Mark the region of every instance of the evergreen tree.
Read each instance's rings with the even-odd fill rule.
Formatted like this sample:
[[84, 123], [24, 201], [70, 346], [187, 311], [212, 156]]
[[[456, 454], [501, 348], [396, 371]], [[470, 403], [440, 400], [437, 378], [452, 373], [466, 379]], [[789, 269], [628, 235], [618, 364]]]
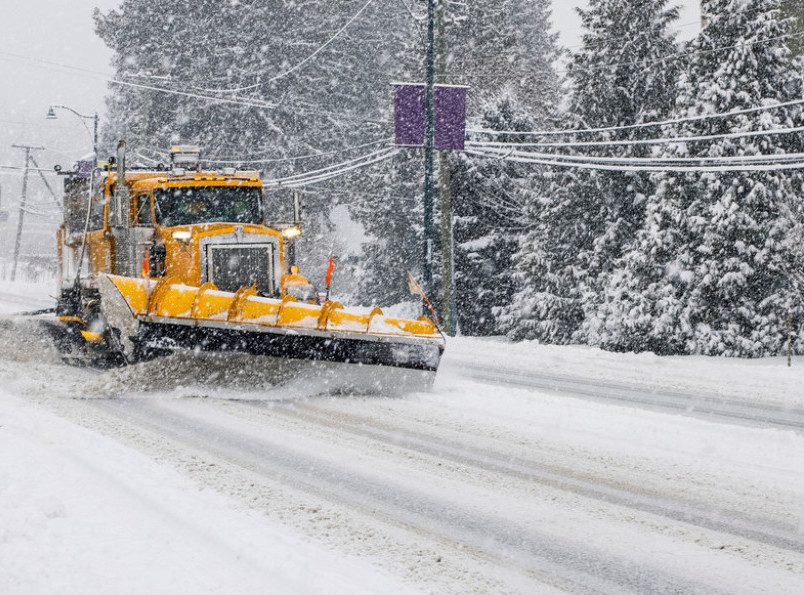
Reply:
[[[782, 352], [785, 341], [787, 315], [792, 315], [799, 325], [804, 312], [794, 282], [802, 267], [793, 255], [796, 222], [801, 220], [801, 173], [781, 171], [744, 171], [678, 175], [670, 173], [657, 176], [658, 192], [652, 197], [644, 229], [640, 232], [631, 255], [632, 268], [639, 273], [642, 298], [635, 307], [645, 317], [652, 348], [665, 353], [696, 353], [755, 357]], [[678, 117], [687, 118], [758, 108], [801, 98], [802, 76], [790, 63], [784, 37], [790, 22], [779, 19], [779, 0], [709, 0], [704, 3], [707, 25], [691, 46], [690, 63], [680, 82]], [[679, 137], [767, 131], [801, 125], [801, 108], [790, 107], [726, 117], [687, 121], [675, 129]], [[693, 157], [734, 157], [802, 151], [801, 142], [794, 135], [770, 136], [762, 135], [671, 145], [666, 154]]]
[[[537, 339], [546, 343], [564, 344], [572, 341], [575, 331], [583, 320], [581, 285], [577, 273], [582, 270], [571, 264], [577, 255], [573, 243], [581, 236], [580, 217], [586, 205], [582, 204], [574, 190], [581, 186], [576, 172], [557, 172], [549, 170], [543, 173], [536, 188], [525, 197], [524, 210], [525, 231], [519, 235], [517, 250], [513, 257], [512, 277], [515, 283], [515, 290], [510, 305], [496, 309], [500, 329], [513, 339]], [[570, 207], [579, 208], [581, 212], [573, 211]]]
[[371, 189], [356, 195], [356, 200], [350, 201], [350, 214], [363, 225], [369, 240], [362, 245], [363, 257], [356, 274], [359, 289], [358, 298], [363, 305], [372, 306], [393, 304], [412, 300], [407, 285], [407, 271], [416, 271], [419, 263], [423, 232], [422, 225], [422, 189], [423, 167], [420, 155], [412, 152], [402, 152], [378, 169], [365, 173], [363, 185]]
[[[500, 327], [494, 313], [495, 309], [510, 304], [516, 286], [513, 272], [513, 258], [523, 226], [526, 197], [535, 184], [532, 174], [520, 164], [474, 157], [463, 153], [455, 153], [450, 160], [454, 219], [454, 247], [457, 318], [461, 332], [468, 335], [488, 335], [498, 333]], [[505, 96], [489, 104], [480, 125], [484, 129], [512, 131], [528, 131], [534, 128], [532, 116], [509, 96]], [[504, 134], [506, 141], [524, 140], [511, 134]]]
[[502, 96], [507, 96], [532, 110], [537, 117], [551, 111], [559, 89], [559, 80], [555, 72], [554, 65], [559, 53], [556, 34], [552, 33], [551, 2], [544, 0], [498, 0], [492, 3], [474, 2], [462, 6], [457, 3], [443, 3], [447, 10], [447, 72], [451, 77], [466, 80], [471, 87], [469, 115], [481, 118], [489, 103], [497, 100]]
[[[619, 314], [609, 302], [616, 294], [623, 249], [638, 230], [644, 215], [645, 197], [652, 192], [649, 177], [643, 174], [575, 170], [553, 173], [550, 190], [528, 208], [533, 221], [522, 241], [516, 263], [525, 283], [515, 297], [514, 308], [505, 314], [510, 335], [561, 343], [574, 342], [609, 343], [610, 327], [620, 325], [615, 319]], [[588, 10], [579, 10], [585, 30], [582, 48], [572, 56], [568, 75], [572, 90], [567, 118], [572, 129], [614, 128], [651, 121], [667, 114], [673, 106], [677, 73], [673, 62], [664, 59], [678, 50], [669, 26], [678, 18], [678, 9], [667, 9], [667, 0], [591, 0]], [[637, 128], [611, 130], [597, 135], [577, 134], [576, 141], [599, 140], [615, 144], [594, 149], [599, 156], [628, 158], [648, 156], [648, 149], [641, 145], [617, 144], [649, 136], [651, 132]], [[588, 155], [591, 149], [584, 147], [577, 150]]]
[[782, 17], [794, 19], [789, 26], [788, 33], [791, 37], [786, 41], [794, 56], [801, 56], [804, 52], [804, 5], [798, 0], [781, 0]]

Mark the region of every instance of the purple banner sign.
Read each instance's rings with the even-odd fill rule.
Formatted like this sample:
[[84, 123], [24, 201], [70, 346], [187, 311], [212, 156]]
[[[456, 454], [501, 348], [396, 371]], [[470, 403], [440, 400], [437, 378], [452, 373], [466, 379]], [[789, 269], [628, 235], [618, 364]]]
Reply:
[[466, 87], [440, 86], [436, 84], [434, 102], [435, 111], [434, 116], [435, 121], [434, 132], [434, 145], [435, 149], [452, 150], [464, 150], [466, 119]]
[[421, 85], [397, 85], [395, 99], [395, 122], [396, 144], [402, 146], [423, 146], [425, 141], [425, 87]]
[[76, 178], [90, 178], [94, 167], [94, 161], [81, 160], [76, 163]]
[[[434, 101], [434, 148], [446, 150], [464, 150], [466, 115], [466, 87], [436, 85]], [[421, 84], [397, 84], [396, 88], [395, 101], [395, 128], [397, 145], [419, 147], [425, 145], [425, 86]]]

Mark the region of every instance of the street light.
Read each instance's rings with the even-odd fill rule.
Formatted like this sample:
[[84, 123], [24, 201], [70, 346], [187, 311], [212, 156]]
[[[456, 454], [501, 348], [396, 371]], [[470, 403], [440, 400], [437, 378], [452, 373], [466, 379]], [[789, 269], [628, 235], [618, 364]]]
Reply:
[[[98, 156], [98, 113], [96, 112], [91, 116], [84, 115], [69, 107], [62, 105], [51, 105], [46, 115], [46, 119], [57, 119], [55, 109], [64, 109], [74, 114], [82, 119], [82, 123], [92, 138], [93, 145], [94, 159], [93, 167], [97, 166]], [[94, 133], [90, 133], [89, 129], [84, 120], [93, 120], [94, 124]]]

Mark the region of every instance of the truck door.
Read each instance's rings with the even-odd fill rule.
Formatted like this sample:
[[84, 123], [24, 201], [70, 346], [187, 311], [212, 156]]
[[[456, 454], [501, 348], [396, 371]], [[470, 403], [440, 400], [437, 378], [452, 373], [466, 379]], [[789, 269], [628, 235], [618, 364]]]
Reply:
[[87, 252], [89, 256], [89, 270], [91, 274], [106, 273], [114, 273], [112, 242], [108, 219], [108, 212], [109, 198], [108, 187], [104, 183], [93, 194], [87, 238]]

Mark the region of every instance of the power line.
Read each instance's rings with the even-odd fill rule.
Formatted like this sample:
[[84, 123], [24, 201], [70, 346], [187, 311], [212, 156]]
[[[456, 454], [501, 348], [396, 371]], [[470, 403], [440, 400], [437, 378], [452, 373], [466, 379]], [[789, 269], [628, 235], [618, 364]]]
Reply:
[[486, 151], [520, 156], [528, 156], [536, 158], [554, 158], [568, 161], [623, 164], [694, 163], [729, 163], [736, 162], [743, 163], [754, 162], [758, 163], [775, 162], [804, 161], [804, 153], [788, 153], [769, 155], [762, 154], [738, 156], [706, 157], [653, 157], [649, 158], [633, 157], [618, 157], [577, 155], [554, 153], [545, 153], [511, 150], [505, 151], [501, 148], [495, 149], [487, 147]]
[[272, 180], [272, 182], [279, 183], [291, 182], [300, 179], [318, 175], [325, 175], [331, 171], [371, 158], [381, 154], [386, 154], [390, 151], [394, 153], [398, 151], [395, 147], [392, 149], [384, 149], [350, 160], [337, 164], [323, 168]]
[[391, 158], [399, 152], [399, 149], [394, 148], [389, 150], [380, 151], [352, 160], [325, 168], [320, 170], [316, 170], [295, 176], [272, 180], [264, 180], [263, 185], [269, 188], [294, 188], [322, 182], [342, 175], [348, 172]]
[[51, 196], [58, 207], [61, 208], [61, 206], [55, 193], [39, 167], [37, 162], [32, 153], [29, 158], [33, 164], [36, 168], [36, 170], [40, 177], [42, 181], [45, 185]]
[[234, 98], [229, 99], [225, 98], [214, 97], [159, 87], [114, 79], [106, 81], [111, 84], [155, 91], [165, 93], [210, 101], [214, 103], [223, 103], [239, 105], [261, 109], [274, 109], [280, 106], [281, 102], [273, 104], [262, 101], [243, 98], [238, 99]]
[[335, 172], [331, 172], [327, 174], [323, 174], [314, 178], [304, 179], [284, 184], [285, 187], [292, 188], [297, 188], [319, 183], [333, 179], [354, 170], [378, 163], [394, 156], [399, 150], [395, 150], [389, 154], [384, 155], [365, 162], [359, 163]]
[[227, 98], [214, 97], [172, 89], [111, 78], [98, 72], [55, 62], [0, 51], [0, 55], [8, 56], [31, 63], [44, 65], [48, 67], [71, 70], [110, 84], [148, 90], [210, 101], [217, 103], [226, 103], [261, 109], [275, 109], [279, 104], [273, 104], [255, 99], [247, 98]]
[[[676, 162], [663, 162], [652, 160], [645, 160], [641, 163], [638, 159], [625, 160], [621, 163], [602, 162], [594, 159], [584, 160], [573, 160], [567, 159], [562, 156], [533, 154], [518, 152], [499, 152], [468, 149], [467, 153], [478, 157], [491, 158], [514, 162], [535, 164], [554, 167], [626, 172], [676, 172], [680, 173], [701, 172], [776, 171], [796, 169], [804, 169], [804, 155], [800, 155], [797, 160], [780, 160], [773, 162], [743, 160], [739, 163], [724, 158], [711, 164], [691, 165], [675, 165]], [[696, 159], [689, 162], [694, 163]]]
[[26, 170], [31, 171], [48, 172], [53, 173], [53, 169], [33, 168], [27, 168], [19, 166], [12, 166], [0, 165], [0, 169], [19, 171], [24, 171]]
[[13, 53], [5, 51], [0, 51], [0, 56], [6, 56], [21, 61], [39, 64], [50, 67], [57, 67], [63, 69], [72, 70], [89, 75], [93, 78], [99, 78], [104, 79], [108, 76], [101, 74], [96, 71], [84, 68], [77, 67], [65, 64]]
[[282, 158], [262, 159], [245, 159], [237, 160], [230, 158], [223, 159], [215, 158], [209, 158], [205, 159], [206, 162], [218, 164], [238, 164], [242, 163], [247, 164], [276, 163], [312, 159], [339, 154], [361, 148], [387, 143], [395, 137], [389, 137], [384, 139], [352, 146], [332, 151], [303, 155]]
[[599, 147], [674, 144], [707, 141], [782, 135], [800, 132], [804, 132], [804, 126], [800, 127], [784, 128], [762, 131], [755, 131], [715, 135], [657, 138], [633, 140], [609, 141], [583, 141], [561, 142], [525, 142], [467, 141], [465, 145], [475, 147], [554, 147], [558, 148], [569, 147]]
[[725, 118], [786, 108], [804, 104], [804, 100], [796, 100], [777, 104], [728, 112], [648, 122], [639, 124], [573, 130], [569, 129], [546, 131], [516, 131], [512, 130], [500, 131], [481, 129], [467, 129], [467, 132], [476, 134], [495, 135], [546, 136], [558, 136], [622, 131], [662, 126], [715, 119]]

